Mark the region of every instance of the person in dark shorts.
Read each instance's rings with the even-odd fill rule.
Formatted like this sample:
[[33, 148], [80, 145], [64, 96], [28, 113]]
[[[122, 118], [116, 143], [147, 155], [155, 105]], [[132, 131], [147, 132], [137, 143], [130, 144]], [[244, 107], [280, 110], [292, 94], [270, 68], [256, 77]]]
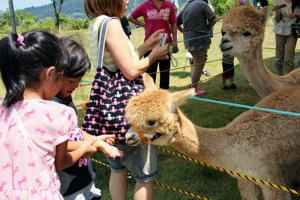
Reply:
[[[222, 65], [223, 69], [222, 78], [222, 89], [225, 90], [235, 89], [237, 88], [235, 84], [234, 83], [234, 57], [232, 56], [223, 54], [222, 57]], [[227, 85], [227, 80], [229, 80], [229, 85]]]

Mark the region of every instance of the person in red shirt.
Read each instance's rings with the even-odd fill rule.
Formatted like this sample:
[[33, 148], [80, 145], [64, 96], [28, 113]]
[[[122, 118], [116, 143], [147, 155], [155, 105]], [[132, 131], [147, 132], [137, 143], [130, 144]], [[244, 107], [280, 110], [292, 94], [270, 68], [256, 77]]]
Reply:
[[[170, 1], [164, 0], [147, 0], [134, 9], [131, 13], [128, 18], [131, 22], [137, 25], [145, 28], [145, 41], [155, 32], [160, 29], [164, 29], [167, 36], [167, 43], [173, 43], [174, 50], [173, 51], [174, 53], [178, 51], [177, 43], [177, 35], [176, 14], [176, 10], [174, 6]], [[158, 64], [159, 64], [160, 74], [160, 88], [167, 89], [169, 88], [169, 81], [170, 59], [170, 55], [169, 58], [165, 60], [158, 60], [155, 62], [148, 68], [147, 73], [149, 73], [155, 82], [156, 78], [156, 73]], [[137, 19], [141, 17], [145, 18], [143, 23]], [[146, 56], [150, 54], [150, 51], [144, 55]]]

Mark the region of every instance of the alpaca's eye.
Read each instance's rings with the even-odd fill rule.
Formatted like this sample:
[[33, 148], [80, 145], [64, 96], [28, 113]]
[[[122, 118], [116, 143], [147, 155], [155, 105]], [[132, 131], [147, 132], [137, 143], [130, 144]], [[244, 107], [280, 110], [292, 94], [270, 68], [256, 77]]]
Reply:
[[241, 33], [246, 37], [251, 35], [251, 33], [247, 31], [248, 32]]
[[226, 32], [222, 30], [221, 33], [223, 37], [226, 33]]

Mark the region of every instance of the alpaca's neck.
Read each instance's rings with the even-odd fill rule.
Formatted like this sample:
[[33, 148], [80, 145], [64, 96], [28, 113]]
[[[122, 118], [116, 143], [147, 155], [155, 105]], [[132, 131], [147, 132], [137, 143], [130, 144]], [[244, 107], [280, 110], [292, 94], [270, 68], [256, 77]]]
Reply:
[[220, 164], [224, 158], [224, 147], [227, 147], [229, 142], [226, 136], [226, 128], [214, 129], [208, 129], [199, 127], [195, 125], [190, 121], [179, 111], [178, 112], [181, 123], [181, 127], [179, 129], [179, 133], [175, 135], [170, 144], [179, 151], [196, 159], [205, 162], [216, 165]]
[[263, 62], [262, 53], [262, 49], [260, 48], [250, 52], [246, 55], [237, 57], [240, 62], [241, 67], [244, 71], [244, 73], [249, 82], [256, 91], [261, 97], [263, 97], [276, 91], [280, 89], [285, 85], [284, 81], [281, 77], [274, 74], [268, 70], [265, 66]]

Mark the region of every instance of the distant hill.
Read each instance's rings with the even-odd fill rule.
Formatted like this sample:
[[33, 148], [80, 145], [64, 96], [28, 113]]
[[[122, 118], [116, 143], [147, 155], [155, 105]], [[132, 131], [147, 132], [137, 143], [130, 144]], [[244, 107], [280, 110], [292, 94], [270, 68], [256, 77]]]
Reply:
[[[83, 4], [83, 0], [64, 0], [64, 2], [62, 8], [62, 12], [63, 14], [69, 16], [67, 17], [82, 18], [86, 16], [84, 10]], [[40, 18], [53, 17], [54, 17], [54, 15], [53, 6], [52, 3], [45, 5], [44, 6], [34, 7], [25, 8], [24, 10], [31, 13], [36, 16]]]
[[[83, 0], [65, 0], [63, 5], [62, 8], [62, 12], [63, 14], [68, 16], [69, 17], [81, 18], [86, 17], [83, 6]], [[40, 18], [53, 17], [53, 8], [52, 3], [46, 5], [37, 7], [33, 7], [25, 8], [24, 10], [31, 13], [36, 16]], [[130, 13], [132, 9], [133, 9], [141, 3], [145, 1], [146, 0], [131, 0], [129, 4], [128, 5], [128, 11], [126, 12]], [[187, 0], [179, 0], [179, 4], [182, 5]]]

